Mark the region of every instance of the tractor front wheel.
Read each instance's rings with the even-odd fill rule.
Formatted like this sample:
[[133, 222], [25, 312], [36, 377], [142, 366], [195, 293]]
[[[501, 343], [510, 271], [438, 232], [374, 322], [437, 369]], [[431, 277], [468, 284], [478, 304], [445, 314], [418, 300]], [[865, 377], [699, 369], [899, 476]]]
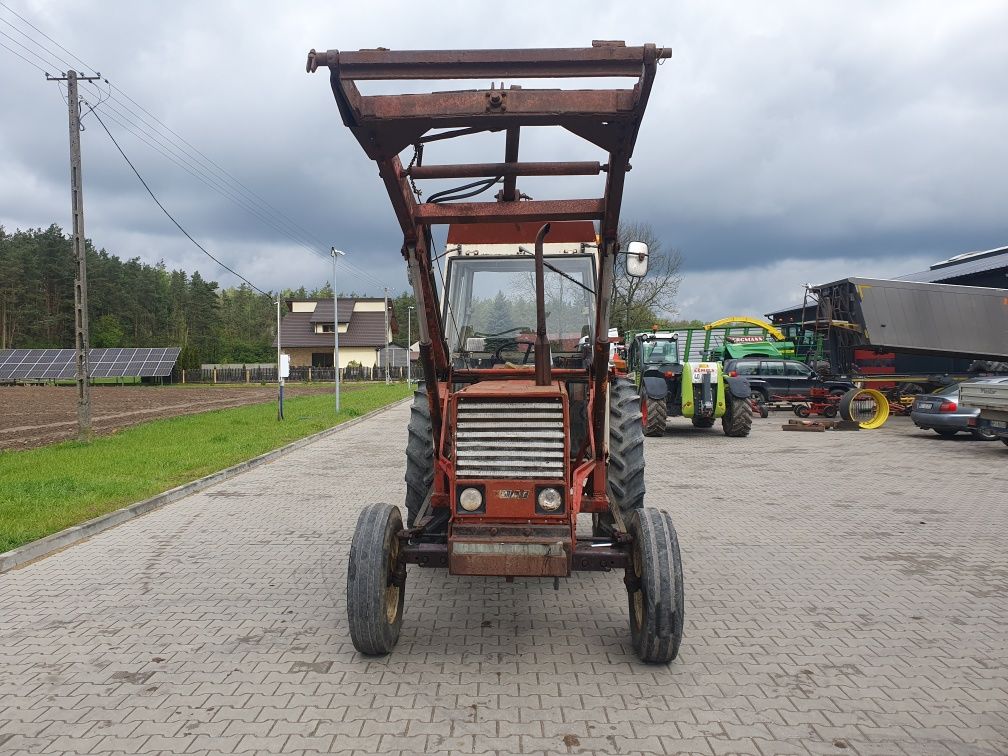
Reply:
[[641, 400], [642, 422], [644, 430], [644, 435], [650, 437], [663, 436], [666, 430], [667, 408], [665, 399], [652, 399], [645, 393], [641, 393]]
[[646, 663], [667, 663], [676, 658], [682, 640], [684, 621], [683, 573], [677, 534], [668, 513], [652, 508], [644, 508], [634, 512], [629, 518], [628, 527], [633, 539], [631, 559], [626, 571], [631, 635], [634, 649], [639, 658]]
[[725, 437], [745, 437], [749, 435], [752, 425], [752, 408], [749, 400], [732, 395], [727, 398], [726, 411], [722, 418], [722, 426]]
[[392, 651], [398, 640], [403, 616], [405, 571], [399, 563], [399, 543], [398, 534], [402, 529], [402, 519], [398, 508], [389, 504], [371, 504], [364, 508], [359, 516], [350, 549], [347, 579], [347, 608], [350, 633], [354, 647], [361, 653], [369, 655], [385, 655]]

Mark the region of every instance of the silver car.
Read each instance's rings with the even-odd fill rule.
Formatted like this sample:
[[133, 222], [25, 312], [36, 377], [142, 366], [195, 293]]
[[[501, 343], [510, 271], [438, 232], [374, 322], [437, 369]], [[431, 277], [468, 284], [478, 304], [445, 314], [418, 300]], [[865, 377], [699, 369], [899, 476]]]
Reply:
[[[925, 430], [932, 430], [944, 437], [951, 437], [960, 432], [970, 433], [976, 438], [984, 440], [994, 440], [997, 436], [975, 427], [975, 420], [981, 411], [977, 408], [963, 405], [959, 399], [960, 382], [936, 390], [932, 393], [920, 395], [914, 400], [910, 416], [916, 426]], [[996, 379], [979, 378], [970, 380], [970, 383], [985, 382]]]

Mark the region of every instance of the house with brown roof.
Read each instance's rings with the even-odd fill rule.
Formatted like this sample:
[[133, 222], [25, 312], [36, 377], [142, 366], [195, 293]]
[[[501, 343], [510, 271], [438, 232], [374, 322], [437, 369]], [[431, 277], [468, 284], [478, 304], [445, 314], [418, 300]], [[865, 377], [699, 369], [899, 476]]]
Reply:
[[389, 305], [388, 322], [389, 326], [386, 331], [385, 300], [381, 298], [340, 298], [335, 319], [332, 299], [286, 300], [287, 311], [281, 323], [281, 349], [291, 357], [291, 367], [307, 366], [330, 368], [333, 364], [334, 328], [339, 328], [339, 351], [340, 367], [345, 369], [351, 361], [366, 367], [374, 367], [378, 361], [379, 352], [390, 342], [397, 329], [390, 301]]

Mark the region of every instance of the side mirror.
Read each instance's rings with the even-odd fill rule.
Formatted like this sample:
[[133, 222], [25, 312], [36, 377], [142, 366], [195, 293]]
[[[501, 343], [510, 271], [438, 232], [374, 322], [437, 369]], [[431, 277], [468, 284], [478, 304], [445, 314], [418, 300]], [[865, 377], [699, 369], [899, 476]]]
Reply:
[[643, 277], [647, 274], [648, 266], [648, 247], [646, 243], [638, 241], [632, 241], [628, 246], [626, 266], [628, 275], [632, 277], [639, 278]]

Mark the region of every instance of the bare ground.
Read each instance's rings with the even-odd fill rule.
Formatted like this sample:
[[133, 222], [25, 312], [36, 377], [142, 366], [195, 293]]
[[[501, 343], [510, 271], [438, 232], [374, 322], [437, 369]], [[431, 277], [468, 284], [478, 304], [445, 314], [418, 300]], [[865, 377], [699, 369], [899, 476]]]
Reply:
[[[154, 419], [190, 414], [269, 401], [276, 398], [276, 386], [241, 386], [187, 387], [163, 386], [110, 386], [98, 385], [91, 388], [92, 424], [96, 435], [108, 435], [119, 429]], [[77, 433], [77, 395], [75, 386], [0, 386], [0, 449], [26, 449], [75, 438]], [[333, 387], [321, 384], [312, 386], [286, 386], [285, 396], [296, 396], [331, 392]], [[354, 390], [353, 384], [345, 384], [343, 390]]]

